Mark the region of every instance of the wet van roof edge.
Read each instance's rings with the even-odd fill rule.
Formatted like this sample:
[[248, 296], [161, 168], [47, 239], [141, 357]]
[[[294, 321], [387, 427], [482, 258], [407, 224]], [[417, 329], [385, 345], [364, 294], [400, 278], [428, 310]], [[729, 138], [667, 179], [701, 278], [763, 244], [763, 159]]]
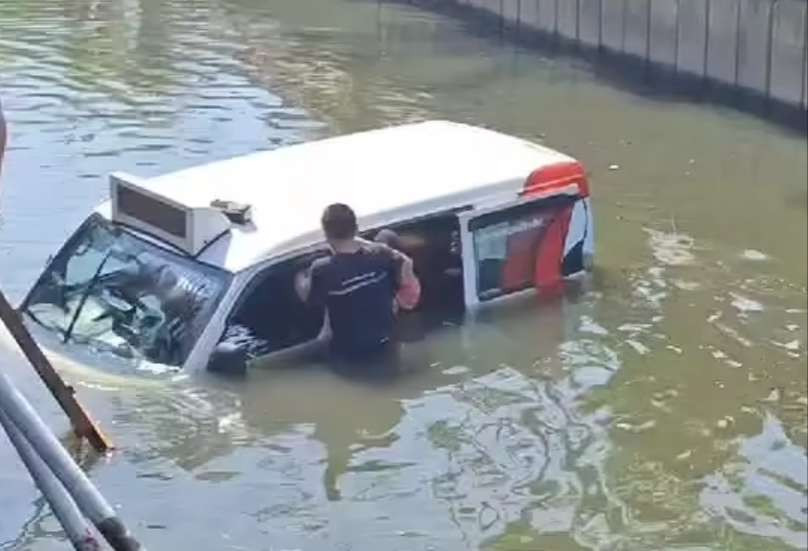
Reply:
[[[232, 272], [238, 272], [274, 256], [285, 254], [322, 242], [319, 220], [323, 207], [334, 202], [346, 202], [356, 211], [361, 227], [379, 227], [479, 200], [492, 195], [520, 191], [531, 172], [545, 165], [574, 160], [560, 152], [517, 138], [482, 128], [446, 121], [430, 121], [368, 131], [308, 142], [200, 165], [141, 181], [143, 187], [169, 201], [193, 208], [207, 207], [216, 199], [251, 204], [254, 223], [245, 226], [233, 225], [232, 230], [203, 251], [198, 260]], [[108, 201], [96, 210], [109, 219], [111, 210]]]

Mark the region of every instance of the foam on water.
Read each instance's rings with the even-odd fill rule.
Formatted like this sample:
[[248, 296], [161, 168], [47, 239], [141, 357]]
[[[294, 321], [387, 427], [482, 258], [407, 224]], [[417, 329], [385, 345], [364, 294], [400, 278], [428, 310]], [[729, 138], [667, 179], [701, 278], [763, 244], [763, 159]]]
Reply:
[[694, 249], [695, 241], [692, 237], [682, 233], [676, 232], [666, 232], [645, 228], [653, 255], [656, 260], [667, 266], [684, 266], [692, 264], [695, 260]]

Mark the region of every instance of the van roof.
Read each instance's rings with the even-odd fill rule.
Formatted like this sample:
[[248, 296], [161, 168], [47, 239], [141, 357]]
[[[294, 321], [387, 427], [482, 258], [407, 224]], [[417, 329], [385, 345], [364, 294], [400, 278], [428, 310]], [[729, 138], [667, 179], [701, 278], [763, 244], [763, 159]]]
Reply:
[[[295, 145], [198, 166], [142, 181], [147, 190], [188, 207], [208, 207], [213, 200], [220, 199], [252, 205], [252, 225], [236, 226], [200, 254], [199, 260], [232, 272], [243, 270], [269, 257], [285, 254], [323, 241], [319, 220], [325, 206], [337, 202], [349, 204], [356, 212], [361, 228], [373, 228], [452, 208], [476, 203], [499, 194], [514, 194], [522, 189], [528, 176], [537, 168], [574, 160], [554, 150], [490, 130], [446, 121], [431, 121], [368, 131]], [[108, 202], [100, 211], [109, 216]]]

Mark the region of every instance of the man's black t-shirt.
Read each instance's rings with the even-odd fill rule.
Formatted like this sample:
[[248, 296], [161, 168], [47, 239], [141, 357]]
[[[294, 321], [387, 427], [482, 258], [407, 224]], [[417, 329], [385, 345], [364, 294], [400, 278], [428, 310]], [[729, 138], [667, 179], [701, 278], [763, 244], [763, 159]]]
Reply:
[[357, 253], [340, 253], [315, 261], [311, 269], [311, 281], [310, 302], [325, 305], [328, 311], [332, 333], [332, 346], [335, 352], [344, 356], [362, 356], [379, 350], [390, 340], [394, 324], [393, 300], [398, 287], [401, 262], [389, 247], [377, 244], [363, 244]]

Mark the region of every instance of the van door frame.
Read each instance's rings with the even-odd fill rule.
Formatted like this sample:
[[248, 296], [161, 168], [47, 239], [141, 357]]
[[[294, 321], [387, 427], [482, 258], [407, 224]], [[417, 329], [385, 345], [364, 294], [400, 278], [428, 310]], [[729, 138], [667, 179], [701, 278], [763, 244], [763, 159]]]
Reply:
[[[210, 346], [211, 352], [221, 340], [235, 312], [242, 304], [245, 298], [259, 278], [268, 271], [283, 263], [325, 251], [326, 247], [325, 243], [318, 243], [309, 247], [268, 259], [240, 273], [234, 278], [232, 293], [224, 307], [213, 331]], [[304, 353], [320, 345], [328, 339], [328, 323], [326, 314], [320, 332], [316, 337], [287, 347], [272, 351], [255, 359], [263, 361], [281, 360]]]
[[[228, 290], [221, 300], [218, 308], [200, 337], [185, 366], [191, 366], [205, 368], [205, 362], [221, 339], [236, 308], [240, 306], [242, 298], [254, 281], [262, 273], [281, 263], [303, 256], [326, 250], [328, 246], [325, 242], [319, 242], [300, 249], [267, 259], [235, 274]], [[361, 230], [358, 234], [371, 234], [385, 228], [395, 228], [425, 221], [435, 218], [455, 216], [458, 221], [458, 228], [461, 233], [461, 257], [466, 255], [466, 246], [462, 241], [462, 231], [463, 225], [461, 215], [472, 213], [485, 213], [479, 209], [475, 211], [473, 203], [464, 203], [457, 207], [441, 208], [425, 214], [374, 225]], [[327, 313], [320, 334], [315, 338], [293, 346], [275, 351], [260, 357], [261, 360], [269, 361], [278, 360], [282, 361], [289, 357], [299, 355], [327, 343], [331, 336]], [[463, 260], [464, 288], [466, 281], [465, 259]]]
[[555, 190], [551, 193], [522, 196], [515, 200], [504, 202], [495, 206], [472, 210], [458, 213], [462, 252], [464, 293], [466, 306], [469, 310], [477, 308], [483, 303], [488, 304], [505, 299], [515, 294], [519, 294], [531, 289], [527, 289], [510, 294], [506, 294], [481, 302], [479, 298], [478, 287], [478, 277], [477, 270], [478, 266], [474, 244], [474, 237], [473, 232], [469, 230], [469, 225], [475, 220], [486, 215], [499, 212], [526, 205], [539, 205], [544, 202], [560, 198], [567, 198], [574, 202], [582, 199], [579, 194], [577, 186], [571, 186], [562, 190]]

